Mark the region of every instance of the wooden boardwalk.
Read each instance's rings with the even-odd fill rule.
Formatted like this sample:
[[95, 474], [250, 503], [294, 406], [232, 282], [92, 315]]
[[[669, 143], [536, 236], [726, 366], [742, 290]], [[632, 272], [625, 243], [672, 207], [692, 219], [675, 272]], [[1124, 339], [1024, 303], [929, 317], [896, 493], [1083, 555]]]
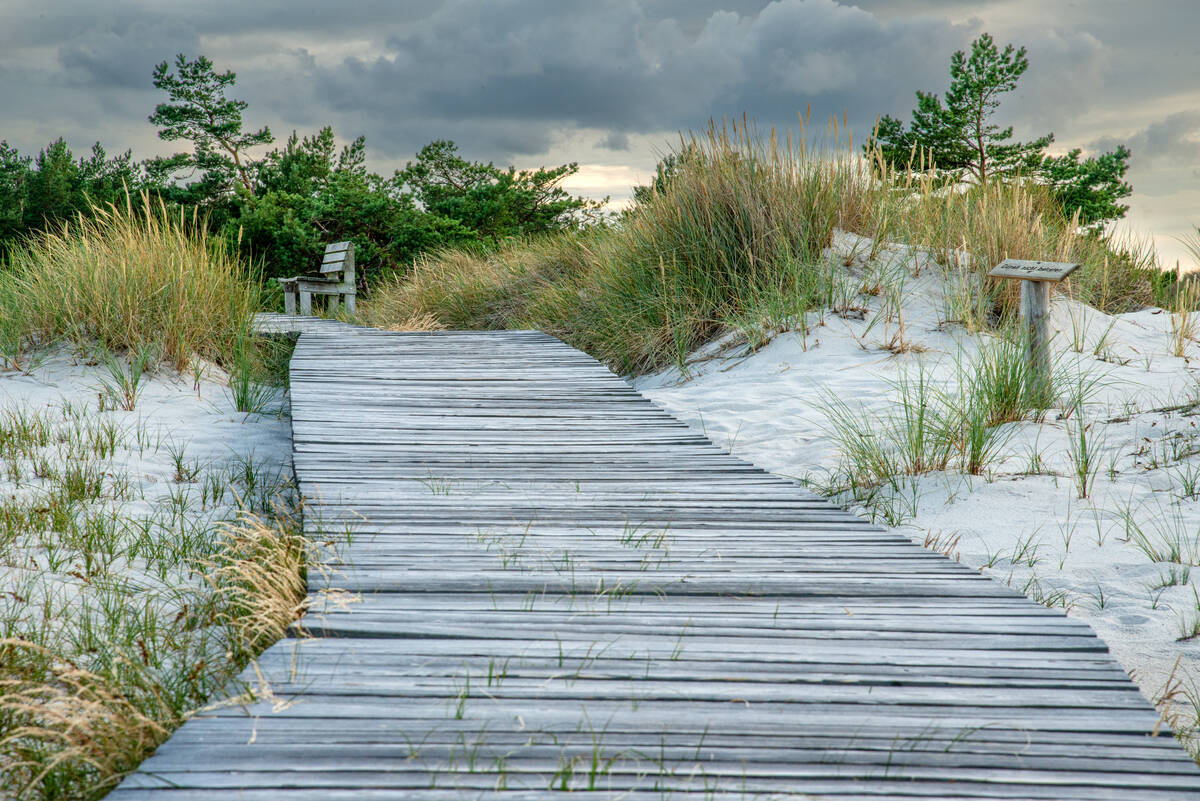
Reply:
[[309, 575], [313, 591], [339, 586], [362, 593], [359, 604], [321, 603], [302, 623], [313, 636], [288, 638], [264, 652], [258, 668], [272, 692], [254, 705], [216, 708], [189, 721], [109, 797], [118, 801], [412, 799], [542, 799], [568, 789], [614, 799], [886, 798], [891, 799], [1200, 799], [1200, 772], [1169, 733], [1151, 737], [1159, 718], [1088, 627], [827, 503], [800, 487], [736, 459], [657, 408], [591, 358], [537, 332], [401, 334], [328, 326], [301, 336], [291, 365], [295, 471], [308, 502], [304, 526], [317, 539], [353, 520], [355, 535], [334, 575]]

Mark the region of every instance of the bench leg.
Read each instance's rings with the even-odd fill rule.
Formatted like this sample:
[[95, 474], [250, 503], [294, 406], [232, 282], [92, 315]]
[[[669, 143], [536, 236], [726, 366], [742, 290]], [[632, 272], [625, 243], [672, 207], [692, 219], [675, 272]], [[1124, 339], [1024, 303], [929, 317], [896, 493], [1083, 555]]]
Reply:
[[284, 287], [284, 294], [285, 314], [289, 316], [295, 316], [297, 311], [296, 306], [296, 293], [293, 287]]
[[343, 294], [345, 310], [348, 315], [354, 315], [356, 310], [355, 305], [355, 293], [351, 292], [344, 295]]
[[339, 296], [335, 295], [329, 295], [327, 303], [327, 316], [331, 317], [335, 317], [337, 314], [339, 306]]
[[312, 316], [312, 293], [303, 290], [299, 290], [300, 302], [300, 315], [305, 316]]

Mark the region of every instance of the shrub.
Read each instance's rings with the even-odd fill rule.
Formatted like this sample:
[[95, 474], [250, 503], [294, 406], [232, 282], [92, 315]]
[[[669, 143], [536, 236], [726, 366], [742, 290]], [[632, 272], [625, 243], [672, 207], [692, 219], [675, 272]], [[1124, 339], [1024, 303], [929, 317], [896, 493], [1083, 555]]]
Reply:
[[670, 181], [613, 225], [514, 242], [490, 254], [450, 249], [418, 259], [410, 278], [394, 281], [376, 290], [364, 314], [376, 326], [429, 315], [447, 327], [474, 328], [535, 327], [553, 333], [625, 373], [651, 370], [673, 362], [681, 365], [687, 353], [733, 322], [751, 320], [766, 328], [788, 329], [807, 310], [825, 305], [832, 295], [831, 275], [820, 254], [843, 219], [866, 217], [878, 194], [861, 163], [851, 158], [825, 159], [770, 136], [763, 140], [746, 123], [716, 128], [681, 145], [687, 154]]

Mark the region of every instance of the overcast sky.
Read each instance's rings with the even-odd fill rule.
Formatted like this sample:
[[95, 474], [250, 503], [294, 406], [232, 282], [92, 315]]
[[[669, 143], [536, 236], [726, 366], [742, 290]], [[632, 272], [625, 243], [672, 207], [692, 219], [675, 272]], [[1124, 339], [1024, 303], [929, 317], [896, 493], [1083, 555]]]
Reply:
[[432, 139], [452, 138], [465, 156], [524, 168], [578, 161], [582, 168], [569, 187], [578, 194], [624, 199], [682, 132], [703, 129], [710, 118], [752, 116], [762, 128], [798, 126], [798, 113], [812, 106], [810, 131], [845, 113], [859, 141], [881, 113], [909, 119], [917, 89], [945, 92], [951, 54], [982, 34], [1027, 47], [1030, 67], [999, 112], [1022, 139], [1054, 131], [1056, 153], [1078, 146], [1091, 153], [1125, 143], [1133, 152], [1128, 179], [1134, 188], [1127, 228], [1153, 238], [1168, 260], [1185, 257], [1175, 237], [1194, 232], [1200, 221], [1200, 6], [1198, 0], [858, 0], [454, 0], [0, 0], [0, 137], [29, 155], [61, 135], [81, 155], [98, 139], [112, 153], [132, 147], [136, 159], [169, 152], [145, 118], [164, 97], [150, 82], [154, 65], [179, 53], [208, 55], [219, 69], [238, 73], [232, 95], [248, 101], [247, 128], [268, 125], [278, 140], [330, 124], [342, 141], [366, 135], [370, 167], [387, 175]]

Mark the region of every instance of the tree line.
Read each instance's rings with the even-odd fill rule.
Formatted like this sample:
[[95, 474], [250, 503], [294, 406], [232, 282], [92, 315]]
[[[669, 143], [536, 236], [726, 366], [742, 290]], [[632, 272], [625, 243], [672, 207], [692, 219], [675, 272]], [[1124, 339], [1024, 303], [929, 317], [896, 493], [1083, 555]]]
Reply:
[[[293, 132], [282, 146], [254, 155], [276, 142], [268, 127], [247, 132], [242, 119], [248, 103], [227, 96], [237, 77], [232, 71], [220, 72], [202, 55], [191, 61], [181, 53], [172, 64], [163, 61], [153, 72], [153, 85], [167, 94], [148, 118], [164, 141], [185, 143], [190, 147], [172, 155], [135, 162], [130, 150], [111, 157], [98, 142], [87, 156], [75, 157], [61, 137], [30, 158], [0, 140], [0, 255], [30, 234], [66, 223], [95, 205], [124, 204], [128, 193], [138, 202], [142, 194], [169, 205], [201, 208], [211, 231], [252, 257], [265, 278], [296, 274], [315, 264], [325, 243], [352, 239], [364, 281], [405, 269], [420, 252], [448, 246], [489, 248], [513, 237], [573, 228], [604, 219], [600, 202], [569, 195], [560, 184], [579, 169], [576, 162], [532, 171], [464, 160], [451, 140], [436, 140], [422, 148], [406, 166], [387, 178], [366, 169], [366, 140], [361, 136], [339, 149], [331, 126], [302, 137]], [[990, 121], [1004, 94], [1011, 92], [1029, 65], [1025, 48], [1000, 47], [986, 33], [951, 58], [950, 85], [944, 97], [919, 90], [910, 125], [884, 114], [863, 150], [881, 168], [919, 171], [947, 184], [1032, 180], [1049, 186], [1068, 217], [1098, 233], [1106, 222], [1123, 217], [1131, 187], [1123, 179], [1131, 152], [1125, 147], [1083, 159], [1078, 148], [1062, 156], [1047, 156], [1053, 133], [1025, 142], [1013, 142], [1013, 127], [1002, 128]], [[652, 185], [634, 188], [634, 204], [648, 202], [687, 163], [687, 150], [660, 161]]]
[[560, 183], [579, 169], [576, 163], [534, 170], [519, 170], [463, 159], [452, 141], [438, 139], [423, 147], [407, 165], [388, 178], [366, 169], [366, 141], [361, 136], [339, 149], [331, 126], [304, 137], [293, 132], [283, 144], [257, 157], [254, 152], [275, 143], [269, 128], [245, 131], [242, 116], [248, 103], [227, 96], [237, 77], [232, 71], [218, 72], [203, 55], [192, 61], [179, 54], [173, 66], [164, 61], [154, 69], [153, 84], [168, 96], [148, 118], [162, 140], [191, 145], [177, 154], [134, 162], [130, 150], [111, 158], [98, 142], [89, 156], [76, 158], [61, 137], [30, 158], [0, 141], [0, 254], [31, 234], [67, 223], [96, 206], [126, 203], [126, 190], [137, 203], [144, 192], [154, 203], [201, 208], [210, 230], [252, 257], [265, 278], [301, 273], [315, 265], [326, 242], [354, 240], [360, 273], [368, 281], [406, 268], [421, 251], [448, 246], [487, 248], [513, 237], [576, 227], [599, 216], [602, 202], [569, 195]]

